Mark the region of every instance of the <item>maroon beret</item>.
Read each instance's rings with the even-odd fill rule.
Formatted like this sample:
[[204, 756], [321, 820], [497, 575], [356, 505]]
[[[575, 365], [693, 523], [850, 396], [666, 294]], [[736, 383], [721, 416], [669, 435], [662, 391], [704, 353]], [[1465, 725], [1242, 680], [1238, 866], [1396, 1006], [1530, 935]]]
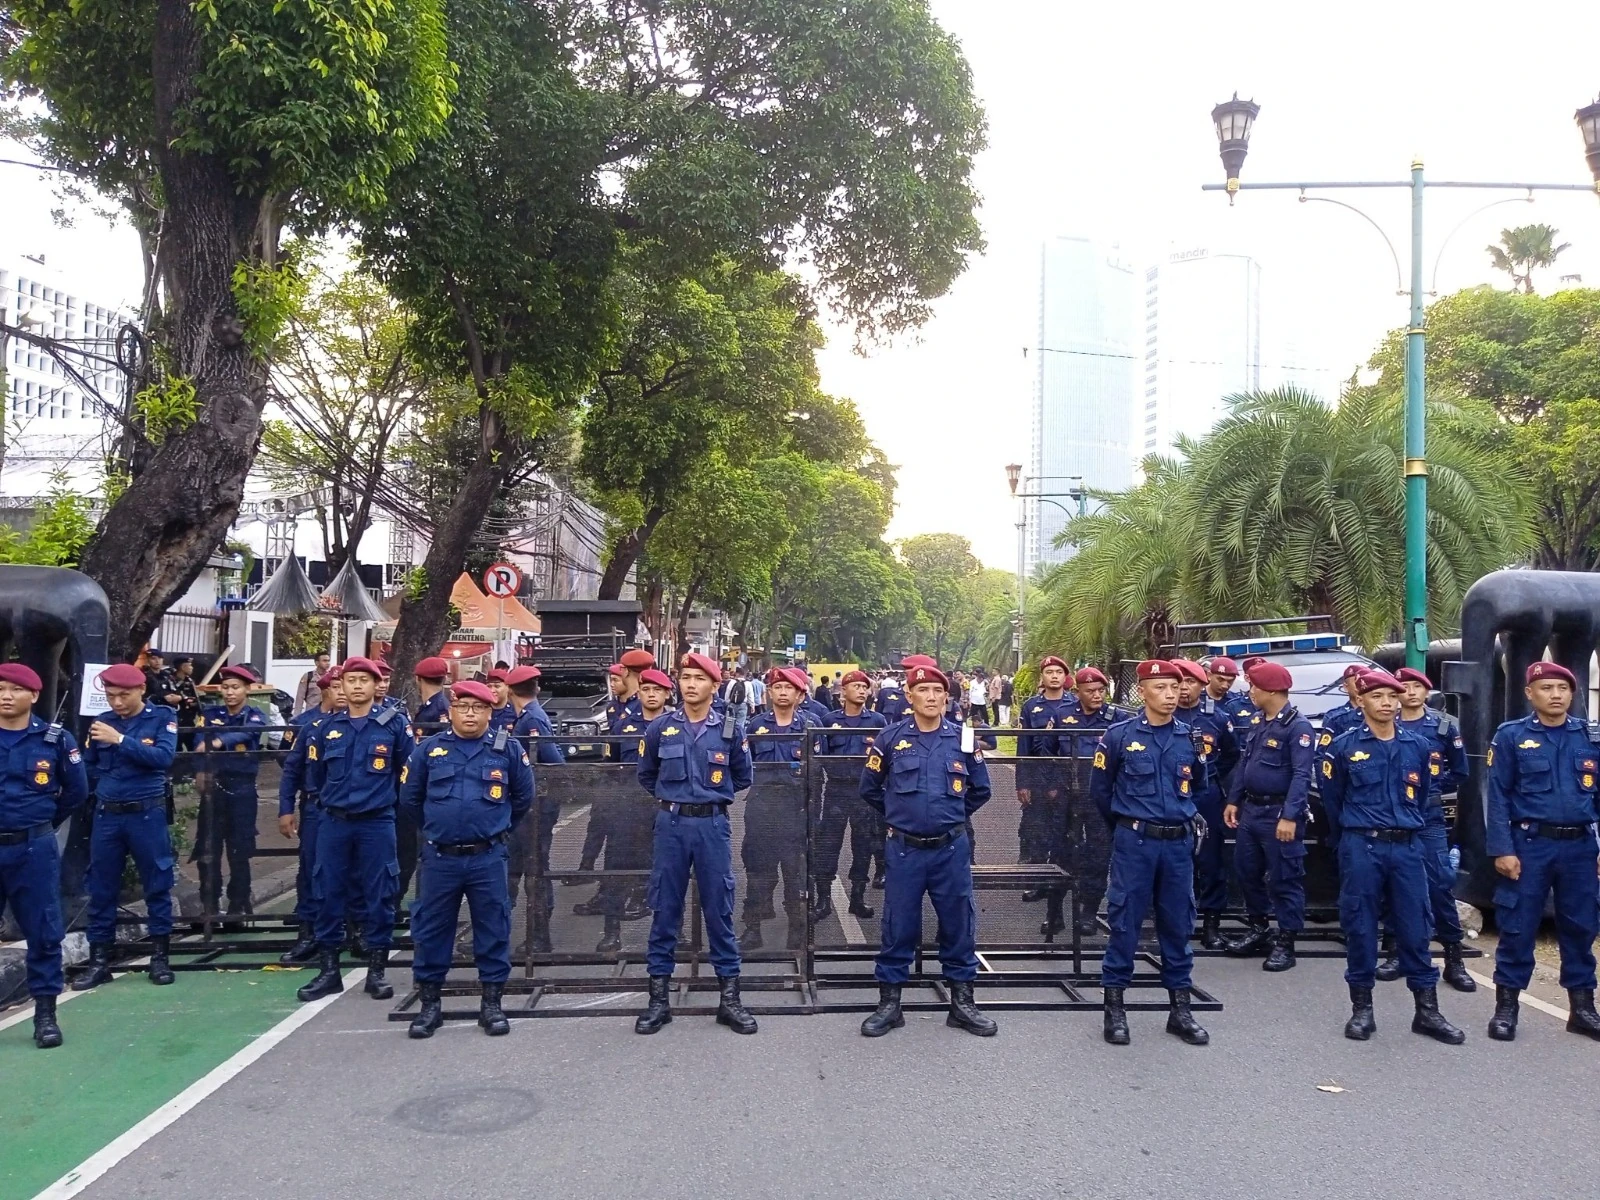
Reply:
[[1406, 667], [1393, 672], [1393, 677], [1402, 684], [1410, 682], [1418, 683], [1428, 688], [1432, 687], [1431, 681], [1423, 671], [1414, 668]]
[[1363, 663], [1351, 663], [1344, 668], [1341, 677], [1342, 680], [1348, 680], [1356, 678], [1372, 669]]
[[449, 665], [443, 657], [437, 656], [430, 656], [419, 661], [414, 668], [414, 675], [419, 678], [432, 681], [447, 679], [449, 674]]
[[366, 657], [357, 656], [346, 659], [340, 668], [342, 674], [347, 675], [353, 672], [367, 674], [375, 680], [382, 677], [382, 673], [374, 661]]
[[[0, 682], [8, 682], [36, 693], [42, 691], [42, 682], [37, 673], [27, 666], [19, 662], [0, 663]], [[144, 682], [143, 674], [137, 668], [129, 667], [138, 677], [138, 685], [142, 686]], [[102, 673], [100, 677], [103, 682], [108, 671]], [[108, 670], [118, 670], [116, 666]]]
[[803, 668], [791, 667], [779, 669], [779, 678], [791, 684], [804, 696], [809, 692], [811, 684], [809, 675]]
[[918, 667], [930, 667], [937, 668], [937, 661], [929, 655], [912, 654], [902, 658], [901, 667], [907, 669]]
[[620, 656], [620, 664], [630, 670], [638, 671], [655, 666], [655, 658], [652, 652], [641, 648], [634, 648], [626, 651]]
[[641, 684], [653, 684], [669, 691], [672, 689], [672, 680], [666, 673], [653, 667], [645, 669], [641, 674], [640, 679]]
[[492, 706], [495, 702], [495, 698], [488, 686], [483, 683], [473, 680], [465, 680], [452, 685], [451, 690], [452, 700], [470, 698]]
[[1240, 669], [1237, 663], [1227, 656], [1217, 656], [1208, 660], [1207, 667], [1209, 672], [1233, 678], [1239, 674]]
[[1075, 684], [1079, 686], [1090, 683], [1098, 683], [1109, 687], [1109, 681], [1105, 674], [1095, 667], [1090, 666], [1078, 669], [1075, 675]]
[[1403, 691], [1403, 683], [1394, 676], [1381, 669], [1370, 669], [1356, 676], [1356, 689], [1359, 694], [1364, 695], [1380, 689], [1389, 689], [1399, 692]]
[[1140, 662], [1136, 670], [1137, 680], [1142, 681], [1153, 679], [1178, 679], [1181, 674], [1176, 666], [1168, 660], [1153, 659]]
[[1267, 661], [1259, 655], [1246, 657], [1242, 662], [1242, 670], [1247, 674], [1253, 666], [1259, 663]]
[[911, 667], [907, 672], [905, 687], [909, 690], [921, 684], [935, 683], [948, 692], [949, 680], [937, 666], [918, 664]]
[[1252, 685], [1270, 692], [1287, 692], [1291, 690], [1293, 682], [1291, 673], [1283, 665], [1263, 659], [1258, 659], [1246, 667], [1246, 676]]
[[1577, 679], [1573, 672], [1558, 663], [1546, 661], [1540, 661], [1531, 664], [1527, 669], [1526, 681], [1529, 685], [1541, 679], [1563, 679], [1576, 691]]
[[493, 668], [487, 672], [486, 677], [487, 681], [491, 683], [496, 682], [507, 682], [508, 670], [503, 668]]
[[1049, 655], [1041, 659], [1039, 665], [1039, 670], [1041, 674], [1045, 668], [1053, 666], [1059, 667], [1065, 671], [1070, 677], [1072, 673], [1070, 666], [1059, 656]]
[[628, 668], [624, 667], [621, 663], [614, 663], [608, 667], [608, 675], [615, 677], [620, 677], [627, 674]]
[[218, 673], [218, 678], [234, 678], [246, 683], [251, 684], [259, 682], [259, 678], [250, 667], [242, 665], [231, 665], [221, 669]]
[[705, 655], [691, 652], [684, 656], [680, 666], [680, 670], [695, 669], [705, 674], [714, 682], [721, 682], [722, 672], [720, 664], [714, 659]]
[[[112, 664], [97, 677], [102, 684], [108, 687], [125, 688], [145, 688], [146, 678], [140, 669], [130, 664]], [[36, 691], [38, 682], [36, 674], [34, 678]]]
[[522, 665], [511, 670], [504, 675], [505, 682], [511, 686], [517, 686], [534, 680], [540, 677], [542, 673], [538, 667], [530, 665]]
[[1197, 662], [1184, 658], [1170, 660], [1172, 664], [1179, 672], [1181, 676], [1186, 676], [1202, 685], [1207, 682], [1207, 674], [1205, 669]]
[[847, 672], [841, 679], [841, 686], [856, 682], [871, 683], [870, 677], [863, 671], [857, 669]]
[[332, 684], [339, 681], [342, 673], [340, 668], [334, 666], [317, 679], [316, 684], [319, 689], [326, 689]]
[[387, 662], [381, 659], [374, 660], [380, 678], [389, 678], [392, 674], [392, 668]]

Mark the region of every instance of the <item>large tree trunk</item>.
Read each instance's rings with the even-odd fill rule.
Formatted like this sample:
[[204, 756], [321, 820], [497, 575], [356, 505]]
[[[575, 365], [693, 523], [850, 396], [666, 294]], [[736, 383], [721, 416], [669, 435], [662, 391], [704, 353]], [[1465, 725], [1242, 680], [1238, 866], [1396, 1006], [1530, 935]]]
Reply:
[[389, 659], [397, 692], [409, 700], [417, 691], [412, 671], [419, 660], [437, 653], [449, 635], [450, 592], [464, 567], [473, 540], [503, 481], [509, 456], [498, 444], [499, 422], [486, 412], [484, 446], [467, 471], [453, 502], [436, 528], [423, 566], [426, 586], [419, 598], [403, 600]]
[[170, 301], [164, 324], [169, 374], [190, 379], [197, 391], [198, 414], [192, 427], [170, 433], [106, 515], [83, 557], [80, 568], [103, 586], [110, 601], [110, 655], [117, 660], [131, 657], [147, 640], [167, 608], [187, 589], [234, 523], [258, 445], [266, 393], [266, 368], [245, 347], [231, 286], [234, 265], [253, 253], [271, 255], [275, 247], [252, 244], [260, 231], [261, 198], [240, 195], [222, 160], [178, 149], [176, 115], [190, 99], [200, 51], [190, 0], [159, 0], [153, 51], [154, 99], [165, 215], [161, 268]]
[[654, 529], [666, 513], [663, 506], [655, 506], [648, 511], [643, 524], [618, 540], [607, 563], [599, 585], [598, 598], [602, 600], [614, 600], [620, 598], [620, 593]]

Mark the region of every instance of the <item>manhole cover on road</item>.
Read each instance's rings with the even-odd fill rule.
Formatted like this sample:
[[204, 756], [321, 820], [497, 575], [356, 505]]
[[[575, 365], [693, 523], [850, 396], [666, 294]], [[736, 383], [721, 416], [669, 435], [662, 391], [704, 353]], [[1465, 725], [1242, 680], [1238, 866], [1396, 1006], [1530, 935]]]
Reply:
[[453, 1091], [415, 1098], [402, 1104], [393, 1111], [392, 1118], [399, 1123], [418, 1132], [463, 1135], [498, 1133], [518, 1126], [533, 1118], [540, 1105], [532, 1092], [514, 1088], [488, 1088]]

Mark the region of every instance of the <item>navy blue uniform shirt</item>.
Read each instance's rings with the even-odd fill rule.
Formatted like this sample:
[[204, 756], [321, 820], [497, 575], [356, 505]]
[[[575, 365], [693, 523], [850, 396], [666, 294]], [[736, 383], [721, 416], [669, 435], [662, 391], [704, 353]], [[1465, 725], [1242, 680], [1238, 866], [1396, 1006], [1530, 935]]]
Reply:
[[1281, 820], [1299, 820], [1306, 816], [1317, 748], [1315, 730], [1293, 705], [1288, 705], [1271, 721], [1258, 711], [1250, 717], [1248, 725], [1234, 729], [1241, 742], [1241, 758], [1229, 785], [1228, 802], [1235, 805], [1241, 803], [1245, 792], [1266, 796], [1283, 796]]
[[83, 806], [88, 794], [88, 783], [82, 755], [70, 732], [58, 728], [50, 741], [52, 727], [37, 716], [32, 716], [25, 730], [0, 731], [0, 751], [4, 751], [4, 771], [0, 778], [0, 831], [18, 831], [49, 822], [58, 822]]
[[642, 786], [659, 800], [677, 803], [730, 803], [736, 792], [748, 789], [752, 780], [751, 757], [743, 726], [735, 721], [730, 738], [722, 737], [723, 720], [712, 716], [695, 729], [681, 708], [670, 709], [648, 725], [638, 763], [638, 777]]
[[803, 735], [819, 723], [807, 709], [797, 708], [791, 715], [791, 724], [781, 726], [771, 711], [754, 714], [748, 723], [747, 736], [752, 761], [770, 763], [791, 763], [797, 770], [802, 758], [804, 737], [794, 737], [795, 733]]
[[360, 719], [342, 709], [311, 729], [307, 738], [306, 790], [317, 795], [325, 808], [354, 813], [393, 811], [397, 802], [400, 772], [415, 746], [405, 715], [398, 710], [374, 711]]
[[1455, 791], [1469, 775], [1469, 767], [1460, 730], [1453, 717], [1429, 710], [1416, 720], [1398, 719], [1397, 725], [1423, 737], [1437, 753], [1430, 790], [1431, 798], [1438, 802], [1444, 793]]
[[[887, 727], [888, 720], [882, 713], [864, 708], [861, 713], [851, 716], [842, 709], [836, 709], [829, 713], [824, 725], [825, 731], [817, 740], [817, 751], [825, 755], [852, 756], [865, 756], [876, 731]], [[868, 732], [848, 733], [842, 730], [862, 730]]]
[[897, 687], [890, 687], [879, 690], [874, 701], [876, 710], [884, 715], [887, 722], [891, 724], [904, 719], [911, 714], [911, 707], [902, 689]]
[[1536, 714], [1500, 725], [1488, 750], [1488, 804], [1486, 851], [1492, 858], [1517, 854], [1510, 831], [1513, 823], [1530, 822], [1573, 825], [1592, 824], [1598, 819], [1596, 788], [1600, 773], [1600, 753], [1589, 737], [1584, 723], [1570, 716], [1559, 726], [1545, 726]]
[[451, 730], [431, 736], [413, 750], [401, 772], [400, 805], [416, 823], [425, 842], [447, 845], [491, 840], [506, 834], [532, 807], [535, 781], [527, 753], [515, 739], [490, 730], [476, 738], [463, 738]]
[[206, 765], [220, 776], [235, 778], [255, 778], [258, 773], [260, 744], [266, 721], [260, 710], [247, 703], [236, 713], [230, 714], [225, 705], [211, 705], [203, 708], [195, 726], [204, 730], [206, 748], [212, 752]]
[[1335, 842], [1343, 830], [1376, 829], [1422, 829], [1434, 752], [1424, 737], [1400, 728], [1389, 741], [1380, 740], [1364, 723], [1337, 736], [1321, 760], [1320, 794], [1330, 823], [1329, 838]]
[[414, 737], [420, 734], [426, 735], [428, 730], [423, 727], [447, 723], [450, 697], [447, 689], [442, 688], [419, 706], [414, 717], [414, 724], [419, 728], [414, 731]]
[[[1019, 727], [1036, 730], [1053, 730], [1064, 725], [1065, 718], [1080, 710], [1076, 698], [1069, 691], [1054, 699], [1041, 693], [1029, 697], [1022, 703], [1016, 722]], [[1071, 739], [1062, 740], [1049, 733], [1039, 734], [1017, 734], [1017, 755], [1021, 757], [1053, 756], [1072, 752]]]
[[298, 795], [304, 790], [309, 800], [315, 800], [315, 793], [305, 788], [306, 769], [308, 764], [307, 751], [310, 731], [333, 713], [316, 708], [306, 710], [291, 719], [285, 738], [287, 752], [282, 761], [279, 794], [279, 817], [295, 812]]
[[945, 719], [937, 730], [923, 733], [912, 718], [888, 725], [874, 738], [861, 776], [860, 795], [867, 804], [884, 815], [888, 827], [920, 837], [939, 836], [964, 825], [969, 815], [988, 801], [991, 795], [990, 777], [981, 749], [962, 752], [960, 727]]
[[1175, 719], [1184, 723], [1201, 736], [1202, 789], [1221, 786], [1237, 764], [1239, 757], [1239, 747], [1231, 718], [1227, 712], [1207, 695], [1203, 694], [1194, 708], [1179, 707], [1175, 713]]
[[555, 737], [553, 725], [547, 713], [537, 701], [529, 700], [512, 727], [513, 735], [534, 749], [536, 761], [545, 765], [566, 763], [565, 755]]
[[105, 745], [90, 739], [83, 751], [91, 785], [99, 801], [126, 802], [155, 800], [165, 796], [167, 773], [175, 758], [177, 742], [177, 718], [174, 708], [148, 703], [130, 718], [123, 718], [108, 710], [95, 718], [123, 734], [123, 741], [115, 745]]
[[1191, 821], [1195, 814], [1194, 794], [1200, 765], [1187, 725], [1175, 720], [1156, 727], [1143, 715], [1114, 725], [1105, 732], [1096, 751], [1090, 776], [1090, 797], [1108, 822], [1120, 817], [1169, 824]]

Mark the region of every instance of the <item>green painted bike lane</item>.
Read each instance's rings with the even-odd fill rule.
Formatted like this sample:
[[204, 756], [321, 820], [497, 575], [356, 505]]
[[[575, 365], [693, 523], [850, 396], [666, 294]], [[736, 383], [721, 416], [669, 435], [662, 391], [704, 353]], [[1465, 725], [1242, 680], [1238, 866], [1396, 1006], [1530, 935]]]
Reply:
[[58, 1007], [65, 1040], [62, 1047], [44, 1052], [33, 1046], [31, 1018], [0, 1031], [0, 1091], [7, 1117], [0, 1125], [0, 1197], [17, 1200], [33, 1196], [182, 1092], [300, 1007], [293, 993], [309, 976], [301, 970], [180, 972], [175, 986], [153, 987], [142, 974], [130, 974]]

